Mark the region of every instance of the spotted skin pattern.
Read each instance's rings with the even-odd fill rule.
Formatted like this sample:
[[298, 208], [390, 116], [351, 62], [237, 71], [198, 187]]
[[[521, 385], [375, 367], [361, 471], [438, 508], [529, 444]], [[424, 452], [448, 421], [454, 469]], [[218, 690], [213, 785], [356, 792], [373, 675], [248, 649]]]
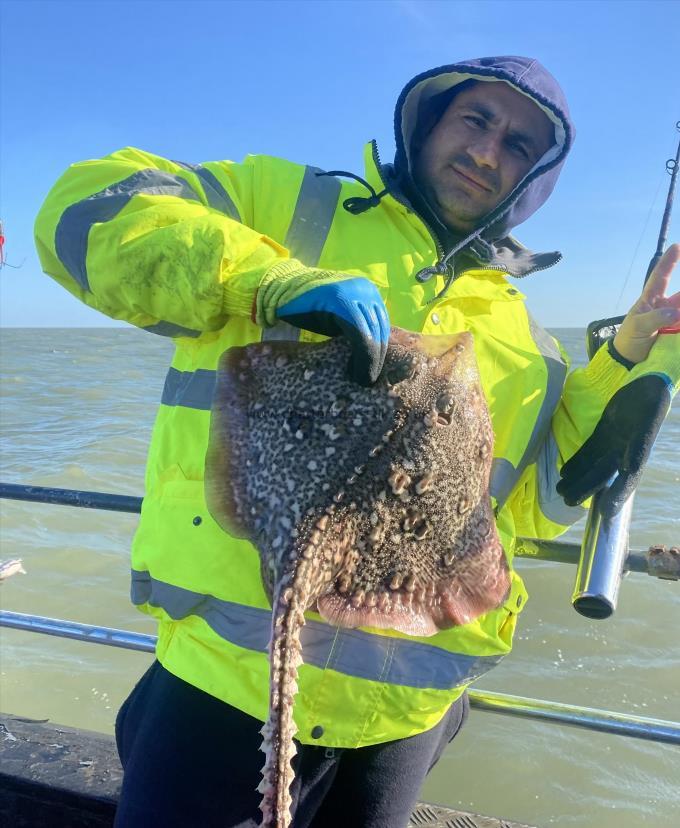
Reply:
[[494, 439], [469, 332], [432, 338], [393, 328], [383, 371], [375, 385], [367, 388], [352, 383], [345, 372], [351, 350], [341, 337], [314, 345], [288, 342], [260, 343], [228, 350], [220, 361], [206, 467], [206, 495], [212, 516], [232, 535], [249, 539], [260, 553], [263, 586], [273, 606], [270, 657], [270, 709], [263, 731], [262, 825], [268, 828], [288, 828], [290, 821], [291, 758], [295, 755], [293, 705], [302, 653], [300, 635], [306, 609], [316, 609], [331, 625], [392, 629], [416, 636], [430, 636], [443, 629], [468, 623], [506, 600], [511, 578], [496, 530], [488, 493]]

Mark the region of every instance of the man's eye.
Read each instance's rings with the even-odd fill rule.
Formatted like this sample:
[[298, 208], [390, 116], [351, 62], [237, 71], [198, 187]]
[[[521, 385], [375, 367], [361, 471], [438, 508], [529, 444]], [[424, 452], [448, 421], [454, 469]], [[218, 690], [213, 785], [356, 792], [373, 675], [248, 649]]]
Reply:
[[464, 121], [470, 125], [474, 126], [478, 128], [484, 128], [486, 123], [482, 118], [470, 115], [467, 116], [464, 116]]
[[530, 160], [529, 154], [526, 148], [523, 144], [510, 141], [508, 145], [510, 149], [521, 157], [526, 160]]

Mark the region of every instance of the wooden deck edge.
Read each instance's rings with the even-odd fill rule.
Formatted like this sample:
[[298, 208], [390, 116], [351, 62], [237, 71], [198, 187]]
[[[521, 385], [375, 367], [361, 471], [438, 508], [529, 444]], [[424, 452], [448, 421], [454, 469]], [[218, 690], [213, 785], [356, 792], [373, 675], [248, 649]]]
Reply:
[[[122, 772], [113, 738], [104, 734], [52, 724], [45, 720], [36, 720], [0, 713], [0, 824], [21, 828], [111, 828], [122, 777]], [[420, 803], [412, 815], [408, 828], [532, 828], [515, 822], [463, 812], [432, 804]]]

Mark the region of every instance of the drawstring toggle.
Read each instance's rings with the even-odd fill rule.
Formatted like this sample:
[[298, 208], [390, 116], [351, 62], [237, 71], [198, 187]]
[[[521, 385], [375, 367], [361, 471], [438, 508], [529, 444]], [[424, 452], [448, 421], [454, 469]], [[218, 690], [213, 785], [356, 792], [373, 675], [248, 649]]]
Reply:
[[381, 199], [389, 192], [387, 188], [378, 194], [371, 185], [365, 180], [356, 174], [345, 171], [335, 171], [321, 172], [316, 173], [317, 177], [326, 176], [340, 176], [352, 178], [360, 183], [370, 191], [370, 197], [354, 196], [348, 198], [343, 201], [343, 208], [353, 215], [358, 215], [380, 204]]

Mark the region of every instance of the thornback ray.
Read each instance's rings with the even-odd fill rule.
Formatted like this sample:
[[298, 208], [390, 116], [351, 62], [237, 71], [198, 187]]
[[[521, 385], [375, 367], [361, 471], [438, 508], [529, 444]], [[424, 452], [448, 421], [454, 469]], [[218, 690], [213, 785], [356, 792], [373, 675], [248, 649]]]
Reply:
[[286, 828], [290, 823], [291, 758], [295, 755], [293, 705], [302, 653], [300, 635], [306, 609], [316, 609], [330, 625], [391, 629], [420, 637], [469, 622], [504, 603], [510, 588], [509, 568], [496, 530], [488, 491], [493, 449], [493, 433], [469, 333], [430, 337], [393, 328], [384, 367], [377, 382], [367, 389], [352, 382], [346, 373], [350, 347], [341, 337], [317, 344], [285, 342], [259, 343], [230, 349], [221, 357], [213, 406], [205, 475], [207, 504], [213, 517], [229, 534], [248, 539], [259, 551], [263, 586], [272, 606], [269, 718], [263, 728], [265, 760], [261, 785], [263, 827]]

